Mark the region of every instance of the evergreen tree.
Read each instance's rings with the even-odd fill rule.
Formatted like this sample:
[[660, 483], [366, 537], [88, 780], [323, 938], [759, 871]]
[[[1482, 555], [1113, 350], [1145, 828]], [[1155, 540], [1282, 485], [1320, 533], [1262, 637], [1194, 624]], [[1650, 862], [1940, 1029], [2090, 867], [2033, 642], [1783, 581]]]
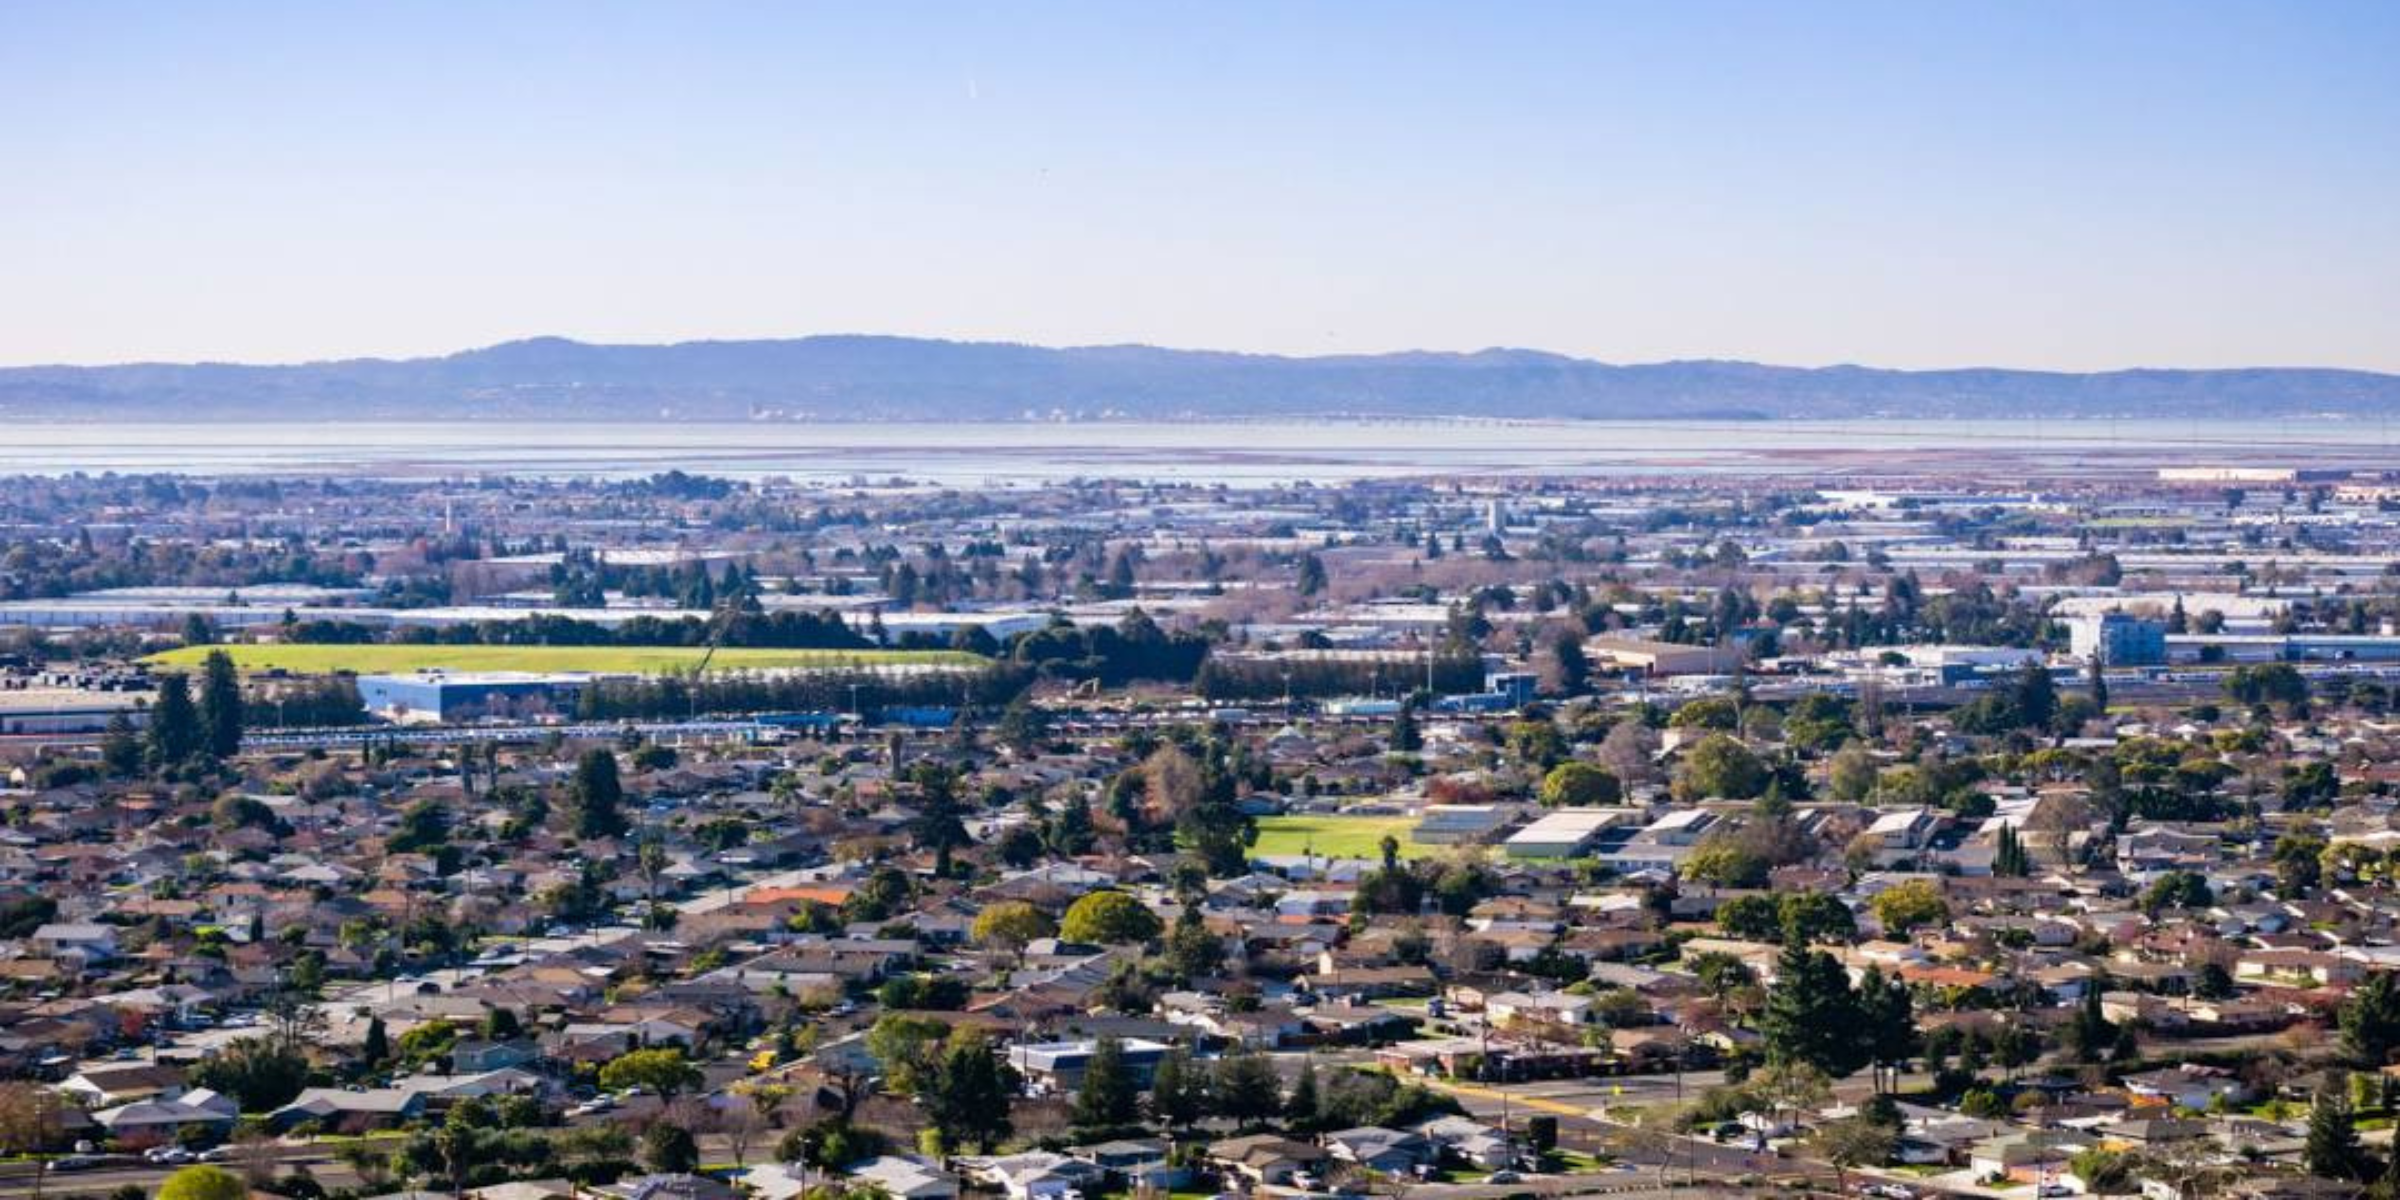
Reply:
[[202, 688], [198, 704], [198, 714], [207, 752], [217, 759], [230, 758], [239, 752], [243, 729], [242, 697], [236, 668], [230, 656], [224, 650], [212, 650], [205, 660]]
[[101, 746], [102, 763], [109, 777], [121, 779], [130, 778], [141, 773], [143, 766], [143, 746], [126, 714], [119, 712], [110, 718]]
[[2100, 657], [2096, 652], [2090, 660], [2087, 667], [2090, 697], [2096, 710], [2105, 716], [2109, 703], [2109, 695], [2104, 673], [2104, 668]]
[[1212, 1106], [1216, 1113], [1241, 1125], [1257, 1125], [1271, 1120], [1281, 1113], [1283, 1101], [1278, 1077], [1271, 1062], [1262, 1055], [1246, 1051], [1224, 1057], [1219, 1061], [1212, 1090]]
[[1877, 1092], [1898, 1087], [1898, 1074], [1920, 1047], [1910, 992], [1905, 984], [1884, 975], [1879, 968], [1870, 967], [1863, 975], [1854, 999], [1866, 1063], [1875, 1069]]
[[1123, 1045], [1120, 1039], [1105, 1036], [1098, 1039], [1084, 1070], [1082, 1081], [1073, 1106], [1073, 1120], [1076, 1125], [1088, 1129], [1112, 1129], [1133, 1123], [1139, 1116], [1139, 1094], [1124, 1060]]
[[2321, 1090], [2316, 1094], [2309, 1116], [2303, 1154], [2304, 1165], [2310, 1173], [2324, 1178], [2355, 1181], [2366, 1178], [2372, 1168], [2367, 1152], [2360, 1143], [2353, 1114], [2346, 1100], [2333, 1090]]
[[2095, 978], [2087, 980], [2082, 1000], [2066, 1030], [2065, 1041], [2078, 1060], [2087, 1063], [2098, 1062], [2113, 1048], [2118, 1033], [2115, 1025], [2107, 1020], [2103, 1012], [2101, 980]]
[[1396, 753], [1414, 753], [1422, 748], [1422, 736], [1415, 714], [1415, 703], [1412, 699], [1403, 702], [1402, 706], [1395, 718], [1390, 743], [1391, 750]]
[[2055, 684], [2047, 666], [2038, 659], [2027, 662], [2020, 671], [2013, 687], [2013, 706], [2020, 725], [2027, 728], [2047, 730], [2056, 716], [2058, 702]]
[[181, 673], [172, 673], [161, 677], [158, 698], [151, 714], [148, 731], [150, 755], [153, 765], [160, 768], [172, 768], [182, 764], [201, 748], [202, 733], [191, 695], [189, 677]]
[[930, 1124], [938, 1133], [945, 1147], [961, 1148], [972, 1145], [987, 1153], [1014, 1130], [1009, 1113], [1012, 1084], [987, 1041], [977, 1035], [956, 1039], [946, 1049], [938, 1068], [917, 1092]]
[[1806, 1064], [1832, 1076], [1846, 1076], [1867, 1062], [1867, 1051], [1859, 1036], [1861, 1016], [1844, 968], [1830, 955], [1795, 941], [1785, 946], [1778, 962], [1778, 977], [1769, 992], [1761, 1026], [1770, 1062]]
[[2030, 874], [2031, 862], [2020, 836], [2013, 825], [2004, 825], [2000, 830], [1992, 864], [1992, 873], [1998, 877], [2021, 878]]
[[2374, 972], [2355, 990], [2339, 1009], [2337, 1018], [2343, 1051], [2355, 1064], [2369, 1069], [2379, 1068], [2389, 1062], [2396, 1047], [2400, 1047], [2400, 986], [2390, 972]]
[[1322, 1115], [1317, 1076], [1313, 1063], [1305, 1063], [1285, 1104], [1284, 1116], [1294, 1130], [1305, 1133], [1315, 1131], [1321, 1123]]
[[1187, 982], [1212, 975], [1221, 968], [1225, 955], [1223, 939], [1209, 929], [1196, 907], [1187, 904], [1166, 939], [1165, 957], [1176, 973]]
[[585, 752], [579, 760], [571, 786], [572, 801], [575, 809], [575, 833], [588, 840], [621, 837], [629, 826], [620, 809], [622, 792], [615, 755], [607, 748], [594, 748]]
[[1150, 1106], [1154, 1117], [1170, 1131], [1189, 1126], [1206, 1114], [1205, 1079], [1194, 1068], [1188, 1052], [1182, 1046], [1175, 1046], [1163, 1055], [1154, 1075]]
[[372, 1015], [363, 1038], [361, 1056], [363, 1062], [371, 1068], [388, 1061], [392, 1052], [388, 1032], [381, 1015]]

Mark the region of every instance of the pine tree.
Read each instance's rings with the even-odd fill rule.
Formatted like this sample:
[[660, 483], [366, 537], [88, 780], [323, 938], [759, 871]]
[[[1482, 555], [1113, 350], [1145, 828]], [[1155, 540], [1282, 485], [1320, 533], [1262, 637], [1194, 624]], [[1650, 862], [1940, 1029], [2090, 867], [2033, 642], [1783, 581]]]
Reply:
[[2109, 702], [2109, 695], [2104, 673], [2104, 668], [2099, 655], [2095, 654], [2088, 663], [2087, 669], [2090, 697], [2097, 711], [2105, 716]]
[[1285, 1104], [1284, 1115], [1292, 1128], [1301, 1132], [1314, 1132], [1322, 1118], [1317, 1076], [1313, 1063], [1305, 1063]]
[[111, 717], [101, 745], [102, 764], [112, 778], [124, 779], [140, 774], [143, 766], [143, 747], [128, 717], [122, 711]]
[[2027, 661], [2020, 671], [2014, 687], [2013, 701], [2020, 726], [2033, 729], [2048, 729], [2056, 715], [2057, 699], [2055, 684], [2047, 666], [2038, 660]]
[[1422, 737], [1415, 715], [1415, 705], [1413, 700], [1404, 701], [1395, 719], [1390, 742], [1391, 749], [1396, 753], [1414, 753], [1422, 748]]
[[629, 826], [619, 808], [622, 792], [614, 752], [604, 748], [595, 748], [585, 752], [578, 762], [571, 789], [575, 812], [575, 832], [587, 840], [620, 837]]
[[2354, 1117], [2346, 1101], [2332, 1090], [2321, 1090], [2316, 1094], [2308, 1121], [2303, 1157], [2306, 1168], [2312, 1174], [2329, 1179], [2356, 1180], [2364, 1178], [2370, 1169], [2367, 1153], [2359, 1141]]
[[2114, 1046], [2118, 1030], [2104, 1015], [2101, 995], [2102, 981], [2095, 978], [2086, 981], [2083, 997], [2067, 1030], [2065, 1040], [2079, 1061], [2088, 1063], [2100, 1061]]
[[175, 672], [161, 677], [159, 695], [152, 712], [148, 730], [150, 755], [154, 766], [167, 770], [180, 765], [201, 748], [202, 738], [198, 717], [193, 704], [188, 676]]
[[1217, 1114], [1243, 1125], [1254, 1125], [1271, 1120], [1280, 1113], [1283, 1103], [1278, 1077], [1270, 1061], [1253, 1051], [1228, 1055], [1219, 1062], [1212, 1090], [1212, 1106]]
[[2004, 825], [2000, 831], [1991, 869], [1995, 876], [2010, 878], [2021, 878], [2030, 874], [2030, 859], [2022, 840], [2014, 826]]
[[1795, 942], [1785, 947], [1778, 962], [1777, 980], [1769, 992], [1761, 1026], [1770, 1062], [1804, 1063], [1832, 1076], [1846, 1076], [1867, 1062], [1867, 1052], [1858, 1035], [1861, 1018], [1846, 972], [1832, 956]]
[[1084, 1070], [1082, 1081], [1073, 1106], [1073, 1120], [1076, 1125], [1088, 1129], [1111, 1129], [1133, 1123], [1138, 1117], [1138, 1093], [1124, 1060], [1122, 1041], [1113, 1037], [1101, 1037], [1097, 1042]]
[[1169, 1050], [1162, 1058], [1155, 1072], [1150, 1107], [1155, 1118], [1170, 1131], [1191, 1125], [1206, 1114], [1205, 1080], [1194, 1069], [1188, 1052], [1178, 1046]]
[[365, 1032], [361, 1051], [362, 1061], [370, 1067], [378, 1065], [389, 1059], [391, 1050], [387, 1029], [381, 1015], [372, 1015]]
[[205, 660], [202, 689], [198, 705], [198, 714], [207, 750], [218, 759], [230, 758], [239, 752], [243, 729], [242, 697], [236, 668], [230, 656], [224, 650], [212, 650]]

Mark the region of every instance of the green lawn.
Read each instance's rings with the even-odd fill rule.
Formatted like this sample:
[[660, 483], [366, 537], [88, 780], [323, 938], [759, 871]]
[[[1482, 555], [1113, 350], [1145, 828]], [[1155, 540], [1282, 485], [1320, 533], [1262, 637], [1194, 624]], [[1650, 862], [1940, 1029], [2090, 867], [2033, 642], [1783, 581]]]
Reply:
[[[224, 649], [244, 672], [280, 670], [296, 674], [367, 673], [401, 673], [427, 668], [463, 671], [650, 673], [691, 669], [705, 652], [700, 647], [582, 647], [370, 644], [366, 645], [234, 644], [221, 647], [186, 647], [150, 657], [152, 665], [196, 667], [212, 649]], [[711, 662], [711, 671], [787, 668], [834, 669], [888, 665], [974, 665], [984, 661], [979, 656], [949, 651], [729, 649], [720, 649]]]
[[1257, 856], [1298, 856], [1310, 853], [1325, 858], [1379, 859], [1381, 839], [1388, 834], [1399, 841], [1399, 854], [1406, 859], [1433, 854], [1439, 847], [1415, 844], [1408, 837], [1417, 820], [1413, 817], [1280, 815], [1257, 818], [1258, 839], [1251, 852]]

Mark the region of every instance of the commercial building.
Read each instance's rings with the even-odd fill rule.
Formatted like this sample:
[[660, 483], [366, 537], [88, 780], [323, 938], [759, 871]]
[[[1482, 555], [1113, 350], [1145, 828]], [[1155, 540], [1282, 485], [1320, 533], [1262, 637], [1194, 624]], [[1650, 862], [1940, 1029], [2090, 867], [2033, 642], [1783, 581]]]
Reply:
[[2096, 661], [2107, 666], [2141, 666], [2162, 664], [2167, 661], [2166, 626], [2164, 622], [2117, 612], [2075, 618], [2069, 624], [2071, 653], [2087, 661]]
[[1600, 637], [1586, 641], [1586, 653], [1595, 667], [1604, 670], [1636, 672], [1648, 676], [1728, 674], [1740, 666], [1742, 659], [1738, 650], [1708, 646], [1697, 646], [1618, 637]]
[[1503, 847], [1510, 856], [1522, 858], [1562, 859], [1579, 857], [1590, 853], [1607, 831], [1635, 818], [1634, 810], [1618, 808], [1566, 808], [1549, 813], [1506, 840]]
[[359, 693], [366, 709], [404, 719], [453, 721], [490, 716], [522, 717], [572, 713], [582, 692], [594, 677], [579, 673], [544, 674], [520, 672], [457, 673], [433, 670], [410, 674], [368, 675], [358, 678]]

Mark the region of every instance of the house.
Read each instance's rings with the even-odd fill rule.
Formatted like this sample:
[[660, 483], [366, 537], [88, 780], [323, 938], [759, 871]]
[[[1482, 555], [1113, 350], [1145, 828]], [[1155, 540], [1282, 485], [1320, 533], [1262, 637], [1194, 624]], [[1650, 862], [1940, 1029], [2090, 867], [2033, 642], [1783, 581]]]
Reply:
[[1002, 1191], [1013, 1200], [1044, 1200], [1093, 1187], [1105, 1176], [1102, 1168], [1086, 1160], [1039, 1150], [998, 1157], [961, 1157], [953, 1160], [971, 1181]]
[[1469, 1117], [1446, 1115], [1421, 1122], [1413, 1128], [1434, 1145], [1438, 1155], [1486, 1170], [1500, 1170], [1517, 1166], [1522, 1159], [1515, 1141], [1506, 1132]]
[[1319, 1140], [1335, 1159], [1356, 1164], [1384, 1175], [1403, 1174], [1432, 1161], [1437, 1151], [1436, 1145], [1420, 1133], [1369, 1126], [1326, 1134]]
[[2041, 1175], [2061, 1172], [2075, 1155], [2093, 1146], [2096, 1140], [2078, 1132], [2051, 1130], [2027, 1130], [2001, 1135], [1976, 1144], [1969, 1154], [1969, 1168], [1977, 1178], [1999, 1176], [2022, 1182], [2033, 1182]]
[[288, 1104], [267, 1115], [270, 1128], [286, 1131], [305, 1122], [314, 1122], [330, 1132], [354, 1133], [393, 1128], [421, 1116], [427, 1107], [427, 1092], [396, 1088], [374, 1088], [355, 1091], [337, 1088], [308, 1088]]
[[597, 1195], [615, 1200], [745, 1200], [740, 1192], [727, 1183], [705, 1176], [686, 1174], [660, 1174], [625, 1179], [594, 1189]]
[[135, 1145], [162, 1143], [177, 1140], [180, 1133], [189, 1126], [208, 1130], [218, 1139], [230, 1134], [239, 1115], [239, 1104], [231, 1098], [207, 1089], [196, 1089], [171, 1100], [161, 1099], [143, 1100], [95, 1111], [90, 1118], [113, 1138]]
[[184, 1090], [184, 1071], [179, 1067], [161, 1064], [138, 1063], [95, 1067], [80, 1072], [59, 1085], [58, 1090], [86, 1108], [103, 1108], [156, 1098], [173, 1099]]
[[[1099, 1044], [1097, 1039], [1019, 1044], [1009, 1049], [1009, 1062], [1027, 1081], [1058, 1092], [1071, 1092], [1081, 1086], [1084, 1073]], [[1120, 1042], [1122, 1063], [1136, 1087], [1147, 1087], [1158, 1064], [1170, 1048], [1166, 1043], [1134, 1037]]]
[[88, 961], [107, 961], [118, 955], [117, 931], [114, 926], [93, 922], [52, 923], [39, 926], [27, 940], [33, 950], [45, 957], [75, 957]]
[[2121, 1081], [2128, 1093], [2137, 1098], [2193, 1110], [2206, 1110], [2221, 1097], [2224, 1105], [2248, 1104], [2254, 1097], [2253, 1089], [2230, 1071], [2185, 1064], [2126, 1076]]
[[919, 1158], [894, 1155], [885, 1155], [853, 1165], [846, 1170], [852, 1178], [875, 1186], [896, 1200], [955, 1200], [959, 1186], [954, 1178], [935, 1164]]
[[1184, 1187], [1190, 1182], [1190, 1170], [1171, 1164], [1168, 1144], [1160, 1139], [1139, 1138], [1117, 1140], [1073, 1148], [1068, 1153], [1092, 1163], [1132, 1190], [1148, 1188], [1162, 1193]]
[[1270, 1134], [1258, 1134], [1223, 1140], [1210, 1145], [1207, 1152], [1208, 1160], [1219, 1169], [1255, 1185], [1289, 1185], [1295, 1174], [1314, 1169], [1330, 1158], [1329, 1152], [1319, 1147]]

